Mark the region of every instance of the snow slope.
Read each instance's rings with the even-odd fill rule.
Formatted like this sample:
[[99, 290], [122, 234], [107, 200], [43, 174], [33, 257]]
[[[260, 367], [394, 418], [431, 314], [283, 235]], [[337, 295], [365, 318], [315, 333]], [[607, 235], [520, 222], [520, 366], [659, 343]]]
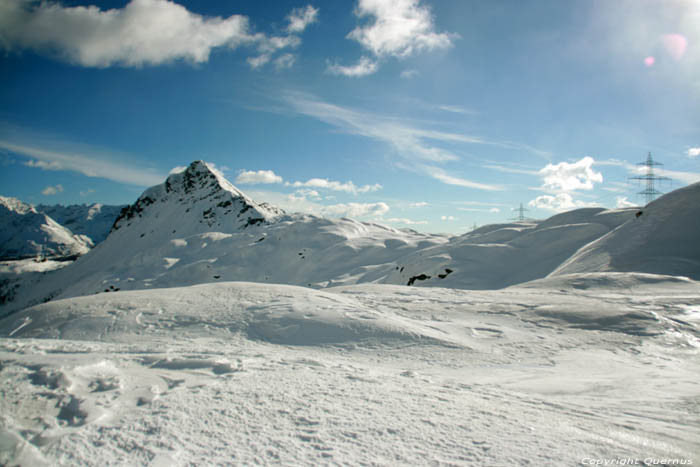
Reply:
[[700, 390], [700, 284], [686, 279], [644, 274], [600, 273], [549, 278], [497, 291], [473, 291], [367, 284], [316, 290], [293, 286], [231, 282], [94, 295], [44, 303], [0, 321], [0, 463], [11, 465], [501, 465], [579, 465], [583, 459], [672, 459], [700, 462]]
[[587, 245], [554, 271], [552, 275], [557, 275], [584, 272], [609, 271], [632, 271], [685, 276], [698, 280], [700, 276], [700, 182], [674, 191], [659, 198], [640, 210], [640, 215], [631, 219], [610, 233]]
[[94, 245], [104, 241], [121, 211], [125, 206], [116, 206], [104, 205], [95, 203], [88, 205], [71, 205], [67, 206], [59, 205], [41, 205], [36, 206], [36, 210], [47, 215], [66, 228], [75, 234], [89, 237]]
[[316, 288], [361, 283], [379, 283], [419, 286], [436, 286], [467, 289], [495, 289], [547, 276], [584, 245], [604, 235], [634, 215], [634, 210], [583, 209], [553, 217], [545, 221], [487, 226], [459, 237], [426, 234], [347, 219], [326, 219], [300, 214], [287, 215], [269, 206], [256, 204], [203, 162], [196, 161], [184, 172], [170, 176], [164, 184], [148, 189], [135, 204], [123, 210], [108, 238], [74, 264], [15, 290], [13, 302], [4, 306], [1, 315], [56, 297], [64, 298], [116, 290], [135, 290], [154, 287], [174, 287], [221, 281], [242, 281], [299, 285]]
[[75, 235], [48, 216], [44, 214], [37, 212], [35, 208], [16, 199], [0, 196], [0, 260], [19, 259], [41, 256], [49, 258], [74, 256], [86, 253], [91, 245], [89, 239]]

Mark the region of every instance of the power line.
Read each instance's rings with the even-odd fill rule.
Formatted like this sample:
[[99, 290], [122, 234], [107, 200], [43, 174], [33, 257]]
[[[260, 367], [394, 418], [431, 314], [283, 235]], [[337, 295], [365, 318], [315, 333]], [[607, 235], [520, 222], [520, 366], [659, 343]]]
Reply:
[[653, 201], [655, 197], [663, 193], [655, 189], [654, 184], [655, 181], [670, 180], [668, 177], [658, 176], [654, 174], [654, 166], [662, 166], [664, 165], [653, 160], [650, 152], [649, 151], [646, 161], [637, 164], [638, 167], [646, 167], [646, 174], [634, 177], [630, 177], [630, 179], [639, 180], [644, 180], [646, 185], [644, 189], [636, 194], [645, 195], [646, 205]]

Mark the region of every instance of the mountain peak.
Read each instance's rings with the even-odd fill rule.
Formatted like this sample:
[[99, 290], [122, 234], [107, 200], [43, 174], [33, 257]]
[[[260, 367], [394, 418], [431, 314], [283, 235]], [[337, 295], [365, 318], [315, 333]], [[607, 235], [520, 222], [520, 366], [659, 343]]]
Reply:
[[[194, 160], [184, 171], [172, 174], [161, 184], [147, 189], [135, 203], [123, 209], [113, 226], [113, 231], [134, 223], [143, 224], [139, 230], [156, 230], [153, 225], [144, 225], [156, 223], [160, 226], [177, 232], [179, 226], [181, 231], [199, 233], [213, 229], [224, 232], [231, 231], [257, 224], [269, 222], [283, 215], [283, 211], [263, 203], [258, 204], [230, 183], [221, 172], [211, 165], [201, 160]], [[170, 218], [167, 222], [161, 218]]]

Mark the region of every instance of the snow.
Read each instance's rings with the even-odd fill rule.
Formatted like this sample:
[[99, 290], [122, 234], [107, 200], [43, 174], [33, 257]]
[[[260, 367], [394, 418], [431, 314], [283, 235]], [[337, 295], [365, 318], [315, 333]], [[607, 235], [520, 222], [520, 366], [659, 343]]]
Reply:
[[92, 245], [97, 244], [103, 241], [110, 232], [111, 228], [121, 211], [125, 206], [112, 206], [95, 203], [88, 205], [71, 205], [67, 206], [59, 205], [41, 205], [36, 206], [36, 210], [49, 216], [58, 223], [67, 228], [73, 233], [77, 235], [83, 235], [89, 238]]
[[[0, 263], [0, 462], [5, 465], [444, 465], [573, 465], [588, 460], [700, 462], [700, 252], [697, 240], [700, 185], [692, 185], [662, 197], [642, 210], [583, 208], [543, 220], [485, 226], [458, 237], [424, 234], [351, 219], [332, 220], [285, 212], [251, 200], [204, 162], [195, 161], [184, 171], [149, 189], [132, 205], [122, 211], [107, 239], [71, 264], [55, 270], [53, 262]], [[36, 211], [14, 201], [5, 204], [25, 216]]]
[[0, 259], [24, 259], [37, 256], [50, 258], [74, 256], [86, 253], [91, 245], [86, 239], [75, 235], [48, 216], [37, 212], [35, 208], [16, 199], [0, 196]]
[[68, 465], [305, 464], [383, 464], [572, 465], [584, 458], [665, 458], [697, 460], [700, 414], [698, 410], [699, 328], [683, 317], [700, 306], [700, 283], [671, 277], [620, 273], [571, 276], [568, 281], [592, 287], [561, 290], [561, 277], [497, 291], [472, 291], [365, 284], [318, 290], [294, 286], [233, 282], [104, 294], [54, 301], [25, 310], [0, 321], [0, 374], [1, 460], [6, 463]]
[[587, 245], [554, 271], [553, 275], [583, 272], [608, 271], [634, 271], [686, 276], [700, 280], [700, 206], [698, 202], [700, 198], [700, 183], [696, 183], [667, 194], [639, 210], [640, 215], [629, 220], [605, 236]]

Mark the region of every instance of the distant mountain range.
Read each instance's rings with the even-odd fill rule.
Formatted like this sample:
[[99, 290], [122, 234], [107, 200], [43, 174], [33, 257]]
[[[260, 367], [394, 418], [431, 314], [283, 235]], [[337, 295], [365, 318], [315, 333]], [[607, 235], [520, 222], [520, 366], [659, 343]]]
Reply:
[[[204, 162], [195, 161], [183, 172], [170, 175], [164, 183], [147, 189], [135, 203], [121, 210], [107, 238], [68, 267], [13, 286], [13, 299], [0, 314], [57, 297], [69, 297], [124, 290], [182, 286], [221, 281], [242, 281], [299, 285], [316, 288], [362, 283], [379, 283], [416, 286], [434, 286], [464, 289], [497, 289], [541, 278], [573, 272], [634, 271], [687, 276], [700, 280], [700, 184], [691, 185], [660, 198], [645, 208], [618, 209], [585, 208], [553, 216], [545, 220], [489, 225], [460, 236], [429, 234], [348, 219], [328, 219], [302, 214], [290, 214], [264, 203], [256, 203]], [[82, 232], [91, 232], [89, 219], [102, 219], [102, 232], [107, 224], [94, 207], [85, 213], [57, 214], [60, 219], [75, 219]], [[76, 251], [83, 253], [87, 247], [76, 240]], [[45, 212], [63, 213], [71, 208], [49, 210]], [[34, 208], [24, 206], [16, 209], [26, 213]], [[50, 219], [44, 214], [34, 213], [41, 219]]]
[[118, 215], [125, 206], [107, 206], [99, 204], [63, 206], [59, 205], [39, 205], [35, 207], [14, 198], [0, 196], [0, 260], [12, 260], [30, 258], [53, 259], [74, 259], [78, 256], [87, 253], [94, 245], [103, 241], [107, 236]]

